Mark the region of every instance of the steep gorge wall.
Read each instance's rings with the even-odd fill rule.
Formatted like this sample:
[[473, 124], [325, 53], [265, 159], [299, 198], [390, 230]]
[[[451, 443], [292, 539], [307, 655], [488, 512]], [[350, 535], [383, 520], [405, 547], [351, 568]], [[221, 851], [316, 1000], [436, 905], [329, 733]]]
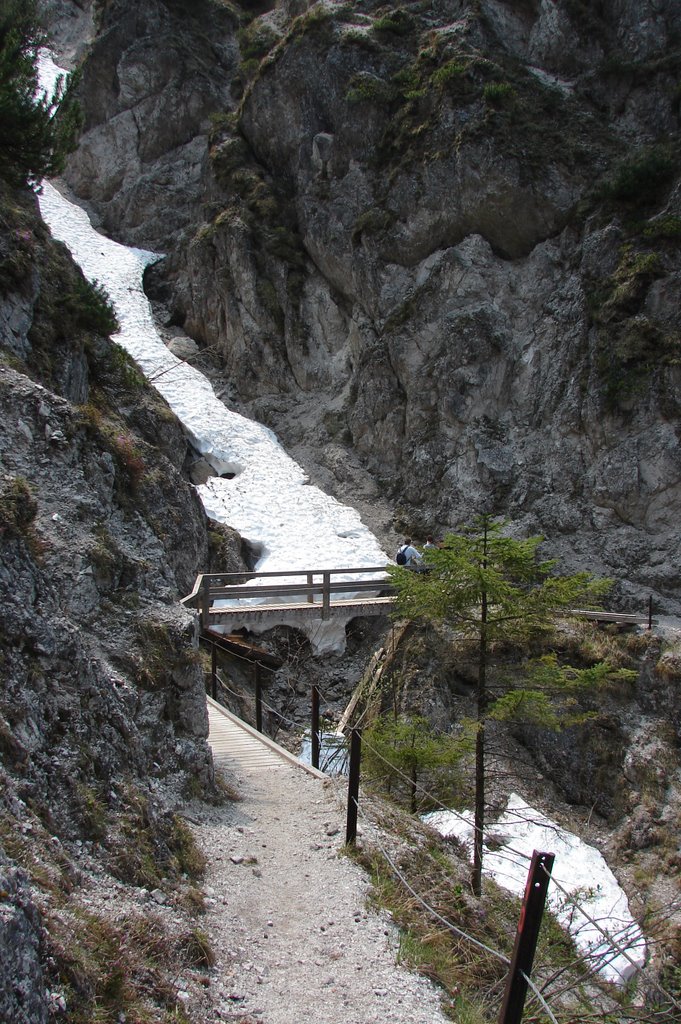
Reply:
[[[167, 248], [169, 257], [153, 277], [156, 294], [168, 304], [170, 320], [220, 352], [235, 404], [274, 427], [295, 453], [316, 463], [320, 477], [348, 501], [362, 473], [396, 509], [384, 532], [445, 530], [481, 510], [507, 514], [525, 531], [541, 532], [567, 568], [590, 568], [617, 578], [620, 603], [638, 605], [650, 591], [663, 611], [679, 612], [677, 514], [681, 469], [678, 451], [679, 247], [681, 240], [678, 127], [681, 13], [675, 2], [448, 2], [421, 4], [286, 5], [233, 12], [207, 0], [187, 14], [183, 4], [157, 1], [133, 6], [119, 1], [100, 5], [98, 36], [85, 67], [86, 131], [68, 179], [110, 229], [129, 242]], [[159, 60], [159, 45], [181, 26], [172, 60]], [[183, 169], [166, 193], [167, 174]]]
[[34, 196], [0, 187], [0, 557], [0, 888], [3, 892], [0, 919], [0, 1018], [18, 1024], [39, 1024], [60, 1008], [49, 997], [87, 1006], [87, 970], [77, 966], [83, 932], [96, 926], [99, 909], [86, 894], [104, 876], [123, 904], [125, 887], [180, 886], [182, 833], [173, 820], [173, 809], [190, 795], [215, 793], [202, 668], [196, 647], [194, 618], [177, 604], [208, 560], [206, 519], [198, 497], [182, 476], [187, 441], [169, 408], [152, 393], [128, 357], [109, 340], [111, 317], [97, 292], [88, 286], [62, 246], [55, 245], [38, 215]]

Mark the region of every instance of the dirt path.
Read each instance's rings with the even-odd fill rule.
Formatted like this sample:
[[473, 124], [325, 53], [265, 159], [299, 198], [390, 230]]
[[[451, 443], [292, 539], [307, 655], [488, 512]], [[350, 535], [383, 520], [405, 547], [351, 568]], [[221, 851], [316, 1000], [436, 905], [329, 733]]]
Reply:
[[196, 824], [196, 837], [210, 863], [205, 885], [208, 909], [203, 926], [218, 957], [211, 988], [219, 1019], [277, 1024], [445, 1024], [436, 990], [428, 981], [396, 965], [399, 936], [387, 917], [366, 909], [368, 883], [365, 873], [341, 852], [345, 836], [345, 782], [320, 781], [300, 769], [286, 766], [262, 771], [241, 770], [232, 780], [243, 800], [223, 808], [206, 810]]

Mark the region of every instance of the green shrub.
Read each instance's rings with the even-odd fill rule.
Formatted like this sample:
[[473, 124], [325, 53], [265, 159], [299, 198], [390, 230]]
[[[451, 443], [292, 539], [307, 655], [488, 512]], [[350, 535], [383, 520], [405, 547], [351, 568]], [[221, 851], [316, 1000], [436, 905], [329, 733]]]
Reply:
[[488, 82], [483, 89], [483, 98], [488, 105], [498, 108], [508, 105], [513, 101], [516, 95], [516, 91], [509, 83], [501, 82]]
[[106, 837], [107, 825], [107, 810], [105, 804], [92, 787], [82, 783], [76, 783], [76, 805], [78, 806], [83, 827], [83, 834], [86, 838], [99, 841]]
[[25, 535], [30, 528], [36, 516], [38, 508], [37, 502], [26, 480], [21, 477], [6, 476], [0, 482], [0, 537], [5, 534], [12, 536]]
[[239, 31], [238, 36], [242, 60], [247, 61], [254, 58], [260, 59], [266, 55], [279, 40], [279, 36], [271, 26], [261, 21], [254, 21], [245, 28]]
[[394, 97], [394, 91], [388, 83], [372, 74], [365, 72], [359, 72], [351, 78], [345, 98], [350, 104], [356, 104], [364, 102], [389, 103]]
[[649, 239], [674, 240], [681, 239], [681, 218], [672, 215], [669, 215], [658, 218], [646, 225], [642, 232], [645, 237]]
[[452, 81], [459, 81], [468, 69], [465, 65], [455, 60], [451, 60], [441, 66], [432, 74], [432, 81], [435, 86], [441, 87]]
[[119, 326], [114, 309], [104, 287], [95, 280], [91, 282], [80, 276], [75, 281], [71, 289], [58, 298], [58, 306], [74, 323], [77, 328], [105, 336], [109, 336], [117, 331]]
[[113, 435], [112, 442], [112, 450], [119, 466], [123, 471], [132, 487], [137, 487], [146, 471], [146, 464], [142, 454], [134, 439], [129, 434], [120, 432]]
[[217, 181], [224, 187], [228, 187], [233, 173], [247, 164], [249, 157], [248, 147], [243, 138], [237, 136], [225, 140], [213, 145], [210, 150], [211, 165]]
[[638, 311], [653, 280], [663, 273], [662, 261], [658, 253], [635, 251], [632, 245], [628, 244], [622, 247], [618, 266], [607, 284], [608, 297], [596, 315], [602, 320], [618, 318]]
[[26, 289], [30, 287], [31, 277], [30, 272], [35, 256], [35, 241], [33, 232], [29, 226], [24, 227], [16, 227], [12, 230], [6, 231], [4, 238], [0, 239], [0, 291], [5, 293], [17, 289]]
[[373, 24], [373, 28], [376, 33], [400, 36], [407, 36], [414, 28], [414, 20], [404, 9], [399, 8], [385, 15], [374, 20]]
[[677, 161], [667, 148], [658, 146], [644, 150], [619, 165], [610, 179], [602, 186], [601, 194], [604, 198], [633, 205], [647, 205], [657, 201], [661, 192], [671, 181], [677, 170]]
[[360, 215], [355, 222], [352, 233], [352, 240], [354, 244], [358, 244], [363, 234], [375, 234], [381, 231], [389, 229], [395, 220], [395, 215], [388, 210], [377, 207], [373, 207]]

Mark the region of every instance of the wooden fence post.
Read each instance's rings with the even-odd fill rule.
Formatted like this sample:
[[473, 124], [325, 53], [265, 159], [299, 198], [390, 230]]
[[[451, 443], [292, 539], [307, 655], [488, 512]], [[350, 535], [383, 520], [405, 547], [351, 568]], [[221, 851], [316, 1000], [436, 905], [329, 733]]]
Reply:
[[311, 761], [312, 767], [319, 769], [320, 750], [320, 726], [319, 703], [319, 689], [313, 684], [312, 689], [311, 718]]
[[497, 1024], [519, 1024], [522, 1018], [529, 977], [532, 968], [547, 891], [554, 860], [554, 854], [534, 851], [528, 875], [505, 992]]
[[202, 580], [201, 589], [201, 603], [200, 624], [203, 631], [209, 628], [210, 596], [210, 576], [204, 575]]
[[211, 695], [214, 700], [217, 700], [217, 652], [216, 644], [212, 642], [211, 651]]
[[360, 770], [361, 748], [361, 730], [353, 729], [351, 734], [348, 791], [348, 799], [346, 829], [346, 845], [354, 845], [356, 841]]

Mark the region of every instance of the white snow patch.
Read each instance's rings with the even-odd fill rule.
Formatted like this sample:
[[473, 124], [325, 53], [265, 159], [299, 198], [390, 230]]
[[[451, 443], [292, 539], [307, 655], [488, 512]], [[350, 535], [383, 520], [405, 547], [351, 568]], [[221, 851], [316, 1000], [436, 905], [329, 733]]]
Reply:
[[[541, 812], [531, 807], [519, 795], [511, 794], [505, 813], [486, 829], [487, 840], [492, 840], [493, 849], [484, 847], [483, 871], [501, 886], [521, 897], [524, 893], [529, 862], [534, 850], [555, 853], [552, 879], [571, 895], [569, 899], [554, 883], [549, 885], [547, 901], [550, 908], [568, 931], [592, 968], [611, 981], [623, 985], [646, 961], [646, 942], [629, 909], [627, 898], [600, 852], [565, 830]], [[443, 836], [456, 836], [473, 852], [473, 814], [468, 811], [461, 813], [443, 810], [424, 815], [423, 820]]]

